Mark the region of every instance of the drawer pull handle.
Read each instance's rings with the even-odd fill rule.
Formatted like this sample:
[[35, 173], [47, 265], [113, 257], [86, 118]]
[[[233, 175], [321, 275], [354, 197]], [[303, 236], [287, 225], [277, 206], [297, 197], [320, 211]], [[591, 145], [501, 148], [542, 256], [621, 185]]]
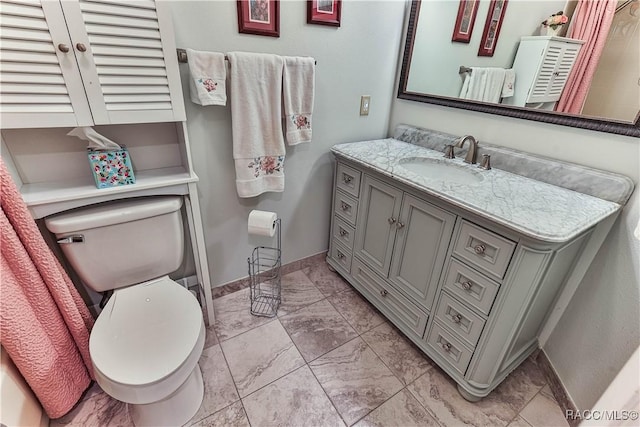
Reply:
[[63, 53], [68, 53], [69, 51], [70, 50], [68, 45], [61, 43], [59, 44], [58, 45], [58, 50]]
[[345, 184], [350, 184], [352, 182], [353, 178], [353, 177], [345, 173], [343, 173], [343, 180]]
[[472, 286], [473, 285], [471, 281], [467, 281], [461, 284], [461, 285], [464, 290], [469, 291], [471, 290]]
[[396, 225], [396, 226], [398, 229], [402, 229], [405, 225], [405, 224], [399, 221], [398, 221]]
[[380, 295], [384, 297], [386, 297], [388, 293], [388, 291], [383, 289], [383, 290], [380, 291]]
[[390, 218], [388, 218], [388, 223], [390, 224], [394, 224], [396, 221], [396, 219], [392, 217]]
[[483, 244], [479, 244], [474, 247], [474, 250], [476, 254], [480, 255], [484, 254], [485, 250], [486, 250], [486, 246]]
[[455, 314], [457, 315], [452, 316], [452, 321], [457, 324], [461, 323], [462, 317], [460, 314]]
[[450, 352], [452, 347], [450, 343], [442, 343], [442, 349], [446, 352]]
[[341, 209], [344, 211], [348, 211], [350, 209], [350, 205], [346, 204], [348, 203], [342, 202], [341, 203]]
[[77, 50], [81, 52], [86, 52], [87, 50], [86, 46], [84, 44], [80, 43], [79, 42], [76, 46]]
[[347, 231], [341, 228], [340, 227], [339, 233], [341, 237], [343, 237], [347, 235], [348, 233]]
[[342, 252], [338, 251], [337, 250], [337, 255], [340, 260], [341, 260], [345, 259], [345, 255]]

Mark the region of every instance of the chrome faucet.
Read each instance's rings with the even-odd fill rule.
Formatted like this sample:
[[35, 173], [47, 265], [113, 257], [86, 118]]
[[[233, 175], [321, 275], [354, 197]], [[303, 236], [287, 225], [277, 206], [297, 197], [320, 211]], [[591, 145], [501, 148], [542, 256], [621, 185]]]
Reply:
[[469, 146], [467, 154], [464, 160], [465, 163], [475, 164], [476, 162], [477, 141], [473, 136], [469, 135], [465, 135], [458, 140], [454, 147], [459, 148], [463, 147], [465, 141], [469, 141]]

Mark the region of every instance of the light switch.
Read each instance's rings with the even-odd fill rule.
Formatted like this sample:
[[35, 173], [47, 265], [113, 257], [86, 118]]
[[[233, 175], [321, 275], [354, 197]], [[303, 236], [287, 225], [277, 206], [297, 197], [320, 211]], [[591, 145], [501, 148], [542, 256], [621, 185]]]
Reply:
[[361, 116], [365, 116], [369, 114], [370, 104], [370, 98], [372, 98], [368, 95], [363, 95], [362, 97], [361, 95], [360, 114]]

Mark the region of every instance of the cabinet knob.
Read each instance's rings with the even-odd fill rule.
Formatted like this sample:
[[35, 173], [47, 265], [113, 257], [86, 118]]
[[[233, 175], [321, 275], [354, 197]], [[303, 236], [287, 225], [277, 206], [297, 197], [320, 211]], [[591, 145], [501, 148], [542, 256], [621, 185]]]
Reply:
[[68, 53], [70, 49], [69, 50], [69, 46], [63, 43], [59, 43], [57, 47], [58, 47], [58, 50], [64, 53]]
[[474, 246], [474, 250], [476, 254], [480, 255], [484, 254], [484, 253], [486, 249], [486, 245], [482, 244], [481, 244]]
[[450, 343], [442, 343], [442, 347], [444, 351], [449, 352], [451, 351], [451, 347], [452, 347]]
[[337, 251], [337, 257], [342, 260], [343, 259], [345, 258], [345, 255], [339, 251]]
[[344, 173], [343, 174], [343, 179], [344, 183], [349, 184], [353, 179], [353, 177]]
[[347, 231], [341, 228], [340, 228], [339, 232], [340, 236], [344, 237], [345, 236], [348, 234]]
[[452, 316], [452, 321], [457, 324], [460, 323], [462, 318], [460, 314], [455, 314], [457, 315]]
[[392, 217], [388, 218], [388, 223], [390, 224], [394, 224], [396, 221], [396, 219]]
[[341, 202], [341, 208], [344, 212], [345, 211], [349, 210], [350, 206], [346, 203], [345, 202]]
[[77, 43], [76, 45], [76, 49], [81, 52], [86, 52], [87, 50], [86, 46], [85, 45], [81, 43]]
[[472, 282], [470, 281], [465, 281], [467, 282], [463, 282], [461, 285], [464, 290], [469, 291], [472, 287]]
[[384, 297], [386, 297], [388, 293], [388, 291], [383, 289], [383, 290], [380, 291], [380, 295]]
[[396, 225], [396, 226], [398, 229], [402, 229], [405, 225], [405, 224], [399, 221], [398, 221]]

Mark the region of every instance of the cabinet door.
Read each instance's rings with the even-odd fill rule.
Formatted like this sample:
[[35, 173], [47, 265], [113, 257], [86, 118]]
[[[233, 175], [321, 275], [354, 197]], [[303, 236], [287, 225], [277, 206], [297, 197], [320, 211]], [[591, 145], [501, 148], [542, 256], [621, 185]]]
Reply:
[[528, 103], [551, 102], [559, 100], [566, 82], [576, 60], [581, 46], [580, 44], [556, 41], [550, 41], [543, 54], [543, 58], [536, 78], [531, 88], [527, 102]]
[[388, 276], [397, 220], [401, 205], [402, 191], [370, 177], [365, 175], [363, 183], [363, 191], [360, 201], [356, 230], [356, 241], [354, 253], [371, 268], [384, 277]]
[[175, 121], [185, 120], [185, 114], [178, 68], [173, 30], [166, 6], [151, 0], [120, 1], [119, 0], [62, 1], [63, 9], [95, 124], [112, 124]]
[[3, 128], [43, 127], [57, 127], [91, 125], [92, 119], [71, 43], [66, 26], [60, 3], [51, 1], [17, 1], [4, 1], [0, 10], [0, 39], [2, 51], [0, 57], [0, 82], [1, 86], [0, 109]]
[[393, 284], [400, 290], [428, 309], [431, 307], [442, 270], [455, 221], [455, 215], [434, 206], [409, 194], [405, 194], [399, 219], [396, 224], [397, 231], [393, 253], [393, 260], [389, 277]]

